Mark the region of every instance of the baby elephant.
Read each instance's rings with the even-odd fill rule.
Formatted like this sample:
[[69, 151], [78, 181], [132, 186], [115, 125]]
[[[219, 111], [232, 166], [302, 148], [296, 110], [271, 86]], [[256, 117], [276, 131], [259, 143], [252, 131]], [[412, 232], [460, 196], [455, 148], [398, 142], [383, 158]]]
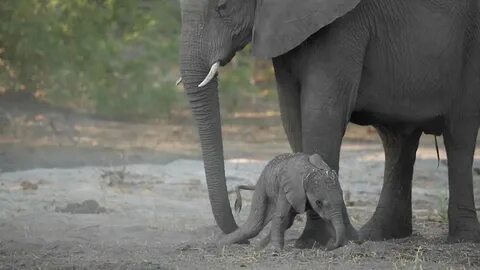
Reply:
[[[315, 211], [323, 219], [331, 225], [332, 237], [327, 245], [327, 249], [334, 249], [341, 246], [348, 240], [357, 240], [357, 233], [350, 222], [343, 199], [343, 194], [338, 179], [337, 173], [328, 166], [319, 155], [315, 154], [311, 156], [300, 153], [295, 154], [283, 154], [276, 157], [266, 165], [255, 187], [251, 209], [247, 221], [235, 231], [220, 238], [217, 244], [220, 248], [226, 245], [245, 241], [258, 235], [261, 230], [272, 220], [271, 230], [267, 238], [262, 240], [261, 246], [265, 246], [270, 241], [274, 251], [283, 249], [285, 232], [293, 223], [295, 216], [306, 211]], [[235, 208], [240, 209], [241, 197], [238, 197]], [[240, 186], [239, 189], [252, 189], [247, 186]]]

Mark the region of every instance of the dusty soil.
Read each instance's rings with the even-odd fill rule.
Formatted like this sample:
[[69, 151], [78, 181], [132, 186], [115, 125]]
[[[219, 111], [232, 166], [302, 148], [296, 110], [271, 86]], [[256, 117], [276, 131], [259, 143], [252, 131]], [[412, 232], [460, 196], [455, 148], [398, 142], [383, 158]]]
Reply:
[[[458, 243], [446, 243], [447, 223], [447, 171], [443, 146], [440, 150], [442, 161], [438, 167], [432, 136], [424, 136], [417, 157], [413, 190], [414, 220], [414, 235], [405, 239], [349, 245], [327, 253], [323, 249], [297, 250], [291, 246], [304, 225], [304, 217], [300, 217], [288, 232], [286, 250], [277, 257], [255, 249], [256, 239], [249, 246], [237, 245], [220, 250], [216, 249], [213, 242], [218, 231], [214, 224], [207, 197], [204, 175], [194, 126], [188, 118], [173, 122], [129, 123], [106, 121], [32, 104], [9, 104], [0, 102], [3, 123], [0, 150], [0, 269], [235, 269], [240, 268], [267, 269], [464, 269], [480, 267], [480, 244]], [[224, 131], [227, 164], [226, 168], [229, 188], [242, 183], [254, 183], [264, 164], [275, 155], [289, 150], [276, 114], [257, 118], [253, 116], [226, 119]], [[352, 220], [357, 228], [366, 222], [373, 212], [381, 189], [383, 174], [383, 151], [375, 133], [370, 129], [351, 126], [342, 149], [341, 170], [340, 174], [342, 187], [348, 194], [348, 210]], [[245, 202], [244, 209], [237, 219], [240, 224], [248, 213], [251, 192], [244, 192]], [[474, 185], [478, 205], [480, 197], [479, 175], [475, 172]], [[480, 166], [478, 150], [475, 165]]]

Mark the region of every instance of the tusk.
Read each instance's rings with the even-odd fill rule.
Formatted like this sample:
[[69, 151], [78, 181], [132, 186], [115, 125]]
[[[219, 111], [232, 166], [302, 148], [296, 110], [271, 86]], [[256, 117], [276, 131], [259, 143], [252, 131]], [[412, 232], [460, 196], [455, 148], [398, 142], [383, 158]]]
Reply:
[[176, 84], [177, 87], [181, 82], [182, 84], [183, 79], [181, 76], [176, 82], [175, 84]]
[[206, 85], [213, 79], [217, 72], [219, 68], [220, 64], [219, 62], [215, 62], [212, 66], [208, 74], [203, 81], [203, 82], [198, 85], [198, 87], [204, 87]]

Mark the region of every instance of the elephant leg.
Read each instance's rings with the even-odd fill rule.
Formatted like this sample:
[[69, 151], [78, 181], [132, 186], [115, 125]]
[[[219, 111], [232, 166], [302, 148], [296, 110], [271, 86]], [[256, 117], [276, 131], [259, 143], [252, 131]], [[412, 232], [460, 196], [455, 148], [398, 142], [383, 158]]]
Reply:
[[[348, 122], [351, 104], [354, 99], [349, 97], [349, 93], [354, 93], [355, 84], [330, 83], [327, 77], [317, 76], [320, 78], [312, 80], [311, 87], [307, 82], [302, 89], [302, 146], [305, 153], [309, 154], [318, 153], [332, 169], [338, 171], [341, 142]], [[307, 211], [307, 219], [304, 231], [295, 244], [296, 248], [311, 248], [317, 245], [324, 246], [334, 235], [330, 234], [329, 224], [322, 219], [315, 211]], [[345, 85], [350, 85], [351, 89], [345, 87]]]
[[444, 138], [448, 161], [449, 193], [449, 205], [448, 209], [449, 229], [449, 241], [467, 241], [480, 242], [480, 228], [475, 207], [473, 191], [472, 174], [472, 166], [479, 124], [478, 116], [470, 118], [466, 118], [456, 121], [451, 121], [444, 134]]
[[[286, 67], [285, 60], [281, 58], [274, 58], [273, 62], [277, 82], [277, 86], [281, 116], [284, 129], [286, 133], [291, 148], [293, 152], [302, 152], [303, 146], [302, 131], [302, 121], [301, 98], [299, 82], [294, 78], [291, 73]], [[321, 219], [315, 211], [308, 211], [306, 225], [301, 237], [296, 242], [295, 247], [300, 248], [311, 248], [316, 244], [324, 246], [332, 236], [324, 233], [327, 232], [328, 224]], [[261, 245], [266, 245], [270, 239], [269, 235], [267, 240], [262, 241]]]
[[[264, 248], [270, 243], [271, 239], [271, 231], [269, 231], [260, 241], [259, 245], [259, 249], [263, 249]], [[292, 225], [293, 225], [296, 214], [297, 213], [293, 213], [291, 214], [291, 218], [289, 218], [287, 225], [286, 223], [286, 228], [285, 230], [289, 229]]]
[[270, 242], [271, 238], [271, 231], [269, 231], [267, 235], [266, 235], [261, 239], [259, 244], [258, 249], [262, 249], [266, 247]]
[[[280, 96], [284, 89], [299, 89], [295, 91], [287, 91], [292, 95], [285, 102], [293, 102], [283, 114], [288, 115], [291, 123], [286, 130], [295, 135], [288, 139], [296, 152], [301, 142], [301, 151], [307, 154], [320, 154], [327, 164], [333, 169], [338, 171], [338, 165], [341, 142], [352, 111], [355, 109], [362, 72], [365, 53], [369, 39], [368, 33], [359, 31], [357, 25], [348, 25], [347, 20], [321, 30], [301, 46], [273, 60], [281, 87], [279, 91]], [[328, 225], [313, 211], [309, 211], [304, 231], [296, 243], [296, 247], [303, 248], [312, 247], [315, 243], [320, 244], [331, 237], [328, 232]]]
[[282, 250], [284, 246], [284, 239], [285, 231], [292, 225], [295, 216], [295, 212], [293, 210], [284, 193], [280, 193], [278, 197], [277, 202], [276, 208], [272, 218], [272, 224], [270, 232], [270, 238], [273, 250], [275, 252]]
[[411, 235], [412, 231], [412, 210], [411, 195], [413, 171], [419, 141], [422, 131], [418, 130], [407, 131], [402, 127], [395, 128], [382, 126], [378, 126], [377, 129], [382, 141], [385, 153], [385, 158], [384, 181], [379, 201], [375, 213], [367, 223], [360, 229], [360, 236], [362, 240], [370, 240], [377, 241], [394, 238], [402, 238]]
[[281, 59], [275, 58], [273, 61], [277, 83], [277, 89], [282, 123], [291, 148], [294, 153], [302, 152], [302, 139], [301, 116], [299, 83], [291, 74], [286, 68]]
[[[271, 230], [269, 230], [268, 234], [265, 235], [260, 241], [258, 248], [261, 249], [265, 248], [270, 242], [271, 238]], [[274, 213], [275, 209], [267, 211], [267, 216], [266, 218], [263, 226], [266, 227], [271, 220]], [[269, 208], [273, 208], [275, 207], [271, 207]]]

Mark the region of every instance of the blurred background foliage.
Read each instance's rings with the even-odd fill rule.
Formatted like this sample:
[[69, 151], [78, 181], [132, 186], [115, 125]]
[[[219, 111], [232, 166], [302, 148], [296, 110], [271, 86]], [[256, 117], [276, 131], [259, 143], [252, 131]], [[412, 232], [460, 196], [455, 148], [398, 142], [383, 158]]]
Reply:
[[[181, 22], [178, 0], [0, 0], [0, 16], [2, 20], [0, 27], [0, 94], [18, 97], [32, 97], [58, 107], [66, 107], [104, 117], [127, 120], [155, 118], [172, 118], [188, 109], [181, 87], [174, 86], [179, 75], [178, 66], [178, 52]], [[268, 62], [253, 61], [248, 48], [242, 52], [222, 71], [220, 81], [222, 108], [225, 114], [248, 110], [265, 110], [266, 106], [274, 106], [276, 100], [272, 67]]]

